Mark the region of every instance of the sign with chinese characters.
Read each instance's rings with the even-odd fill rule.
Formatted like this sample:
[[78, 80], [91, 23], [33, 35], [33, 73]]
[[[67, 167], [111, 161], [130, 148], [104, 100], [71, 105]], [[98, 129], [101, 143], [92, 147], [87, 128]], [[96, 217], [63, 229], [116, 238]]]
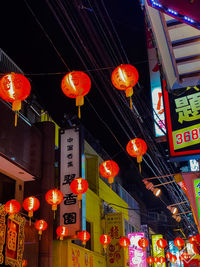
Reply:
[[[153, 257], [162, 257], [160, 256], [165, 257], [164, 249], [159, 248], [157, 245], [157, 241], [162, 238], [163, 238], [163, 235], [152, 235], [152, 243], [153, 253]], [[166, 263], [162, 263], [161, 265], [160, 263], [160, 267], [166, 267]], [[157, 263], [154, 263], [153, 266], [156, 267], [157, 267]]]
[[129, 266], [132, 267], [147, 267], [146, 254], [146, 249], [144, 252], [143, 250], [140, 246], [139, 248], [138, 242], [140, 239], [145, 237], [145, 234], [143, 233], [129, 233], [128, 236], [129, 240], [130, 238], [129, 255]]
[[69, 128], [71, 129], [60, 130], [60, 151], [61, 155], [60, 162], [60, 189], [63, 193], [64, 199], [60, 206], [60, 225], [66, 225], [69, 232], [69, 236], [75, 235], [77, 231], [80, 231], [81, 229], [82, 212], [85, 207], [82, 202], [82, 209], [79, 208], [79, 203], [77, 199], [77, 195], [74, 195], [71, 191], [70, 187], [70, 183], [76, 178], [80, 177], [85, 178], [81, 168], [82, 168], [82, 151], [81, 144], [83, 144], [80, 139], [81, 137], [81, 133], [79, 128]]
[[119, 267], [124, 266], [124, 251], [122, 247], [120, 246], [119, 241], [120, 237], [124, 236], [123, 221], [122, 214], [120, 213], [108, 213], [110, 214], [106, 214], [106, 233], [110, 236], [111, 240], [111, 241], [107, 249], [107, 265], [105, 266], [112, 267]]
[[168, 133], [170, 152], [171, 157], [178, 156], [193, 155], [193, 159], [195, 154], [200, 154], [200, 89], [196, 86], [194, 87], [188, 87], [183, 89], [177, 93], [174, 92], [169, 94], [164, 88], [164, 98], [166, 114]]
[[199, 162], [197, 160], [193, 159], [192, 159], [190, 160], [189, 161], [190, 171], [199, 171]]
[[171, 267], [184, 267], [184, 265], [182, 261], [180, 261], [179, 256], [181, 255], [182, 251], [179, 251], [178, 247], [175, 246], [173, 241], [169, 241], [169, 252], [177, 257], [177, 261], [175, 263], [171, 263], [170, 266]]
[[200, 179], [194, 179], [194, 187], [195, 191], [196, 203], [197, 204], [199, 219], [200, 217]]

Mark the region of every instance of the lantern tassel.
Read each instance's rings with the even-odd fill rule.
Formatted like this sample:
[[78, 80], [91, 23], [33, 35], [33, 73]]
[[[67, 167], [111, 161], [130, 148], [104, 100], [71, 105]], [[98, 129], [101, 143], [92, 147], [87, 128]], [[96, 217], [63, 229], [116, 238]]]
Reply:
[[55, 219], [55, 209], [54, 211], [54, 221]]
[[79, 209], [81, 209], [81, 200], [79, 200]]
[[29, 217], [29, 226], [31, 226], [31, 217]]
[[18, 115], [16, 110], [15, 115], [15, 125], [14, 123], [15, 127], [17, 127], [17, 121]]
[[81, 115], [80, 106], [78, 106], [78, 118], [81, 119]]
[[41, 240], [41, 234], [39, 234], [39, 240]]
[[133, 106], [132, 97], [130, 97], [130, 106], [131, 110], [133, 110]]
[[139, 164], [139, 171], [141, 175], [141, 161]]

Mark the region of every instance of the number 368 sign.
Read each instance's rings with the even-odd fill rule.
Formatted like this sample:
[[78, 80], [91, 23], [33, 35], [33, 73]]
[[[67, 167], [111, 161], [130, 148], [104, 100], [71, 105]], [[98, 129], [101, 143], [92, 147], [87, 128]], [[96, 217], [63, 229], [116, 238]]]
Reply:
[[164, 88], [164, 99], [166, 116], [168, 135], [170, 150], [171, 157], [180, 156], [192, 155], [191, 158], [194, 158], [194, 154], [200, 154], [200, 87], [195, 86], [193, 87], [188, 87], [177, 91], [173, 91], [173, 93], [168, 93]]

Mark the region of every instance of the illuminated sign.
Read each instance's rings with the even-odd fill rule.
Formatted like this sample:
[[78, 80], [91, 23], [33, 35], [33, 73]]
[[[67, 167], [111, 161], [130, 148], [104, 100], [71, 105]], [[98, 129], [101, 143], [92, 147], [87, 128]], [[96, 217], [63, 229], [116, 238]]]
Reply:
[[199, 162], [197, 160], [193, 159], [191, 160], [189, 160], [190, 170], [193, 171], [199, 171]]
[[129, 266], [132, 267], [147, 267], [146, 256], [146, 249], [144, 252], [143, 250], [140, 246], [139, 248], [138, 242], [140, 239], [145, 237], [145, 234], [143, 233], [129, 233], [128, 236], [129, 240], [130, 238], [129, 255]]
[[184, 265], [182, 261], [180, 261], [179, 256], [181, 255], [182, 251], [179, 251], [178, 247], [175, 246], [173, 241], [169, 241], [169, 252], [177, 257], [177, 261], [175, 263], [171, 263], [170, 266], [171, 267], [184, 267]]
[[195, 192], [196, 202], [198, 210], [199, 220], [200, 218], [200, 179], [195, 179], [194, 182], [194, 186]]
[[[163, 235], [152, 235], [152, 243], [153, 253], [153, 257], [165, 257], [164, 249], [159, 248], [157, 245], [157, 241], [162, 238], [163, 238]], [[163, 264], [159, 264], [160, 267], [166, 267], [166, 263], [161, 263]], [[157, 267], [157, 263], [154, 263], [153, 266], [156, 267]]]
[[164, 98], [166, 115], [168, 135], [170, 150], [170, 155], [173, 156], [193, 155], [193, 159], [195, 154], [200, 154], [200, 89], [196, 86], [192, 87], [184, 88], [176, 93], [169, 93], [164, 89]]
[[109, 213], [108, 215], [107, 213], [105, 217], [106, 221], [106, 234], [107, 232], [111, 239], [111, 241], [109, 245], [108, 244], [107, 253], [107, 265], [105, 266], [119, 267], [124, 266], [124, 260], [125, 262], [124, 253], [124, 249], [120, 246], [119, 241], [122, 236], [124, 236], [123, 221], [122, 214], [120, 213]]

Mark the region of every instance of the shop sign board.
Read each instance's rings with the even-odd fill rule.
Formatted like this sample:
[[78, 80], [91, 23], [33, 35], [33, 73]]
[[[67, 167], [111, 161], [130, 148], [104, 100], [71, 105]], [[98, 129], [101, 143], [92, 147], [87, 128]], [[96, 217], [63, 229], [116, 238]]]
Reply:
[[[153, 257], [165, 257], [164, 249], [162, 249], [157, 246], [157, 242], [158, 240], [163, 238], [163, 235], [152, 235], [152, 243], [153, 253]], [[166, 263], [162, 263], [161, 265], [160, 263], [160, 267], [166, 267]], [[156, 267], [157, 267], [157, 263], [154, 263], [153, 266]]]
[[169, 252], [177, 257], [177, 261], [174, 263], [170, 263], [170, 267], [184, 267], [184, 264], [181, 260], [180, 262], [179, 256], [181, 255], [182, 251], [179, 251], [178, 247], [175, 246], [173, 241], [169, 241]]

